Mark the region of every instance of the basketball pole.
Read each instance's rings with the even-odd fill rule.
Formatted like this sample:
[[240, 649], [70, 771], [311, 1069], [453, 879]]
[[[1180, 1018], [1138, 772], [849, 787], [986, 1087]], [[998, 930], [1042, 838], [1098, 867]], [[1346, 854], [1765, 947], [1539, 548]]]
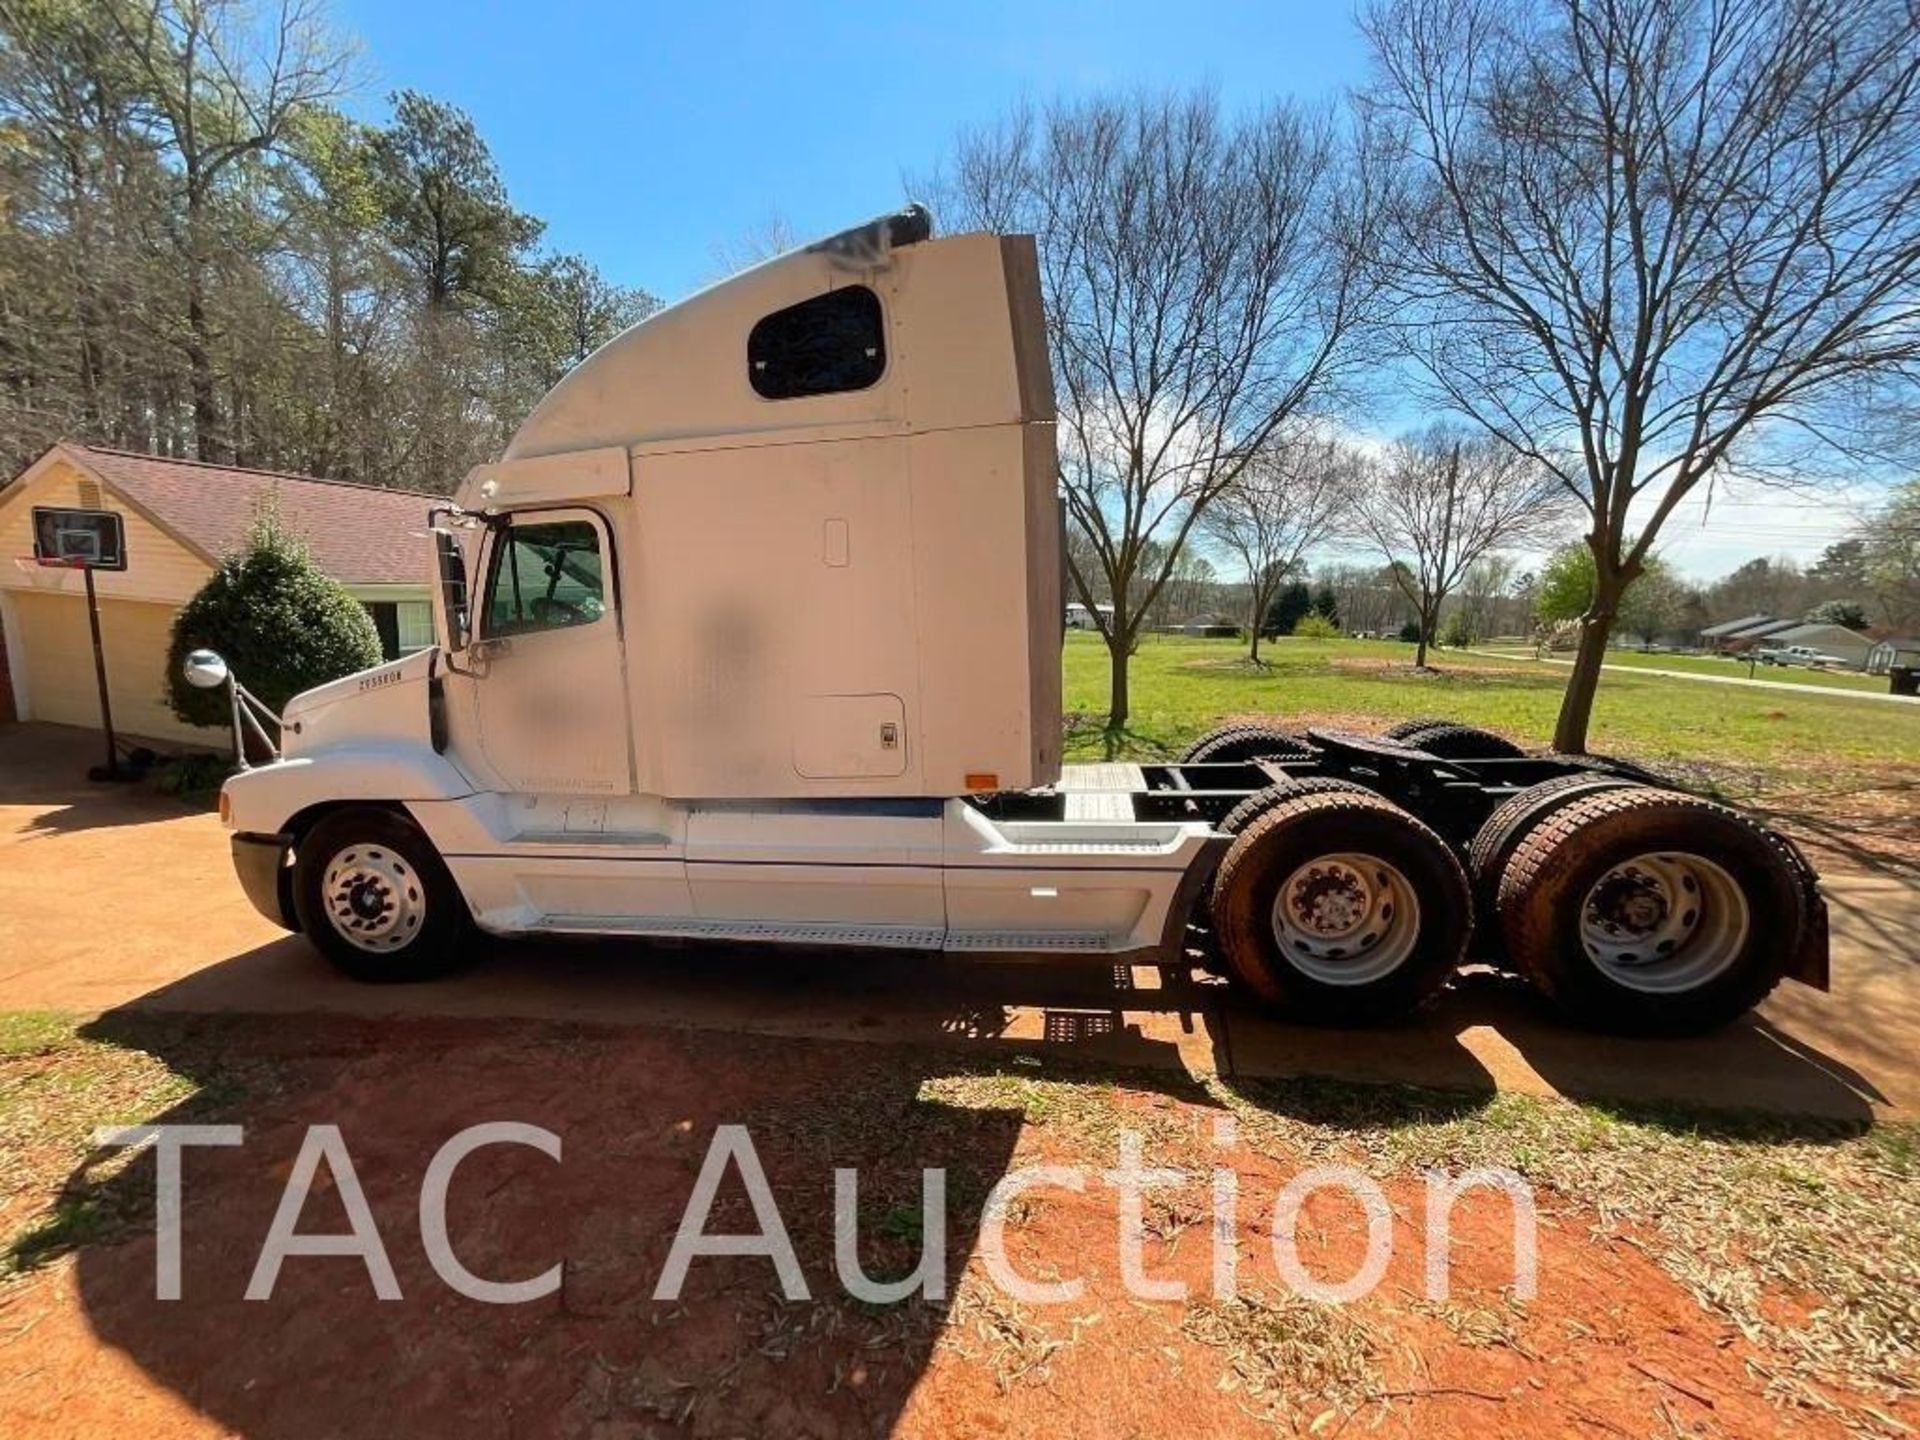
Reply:
[[105, 734], [106, 750], [105, 779], [118, 780], [117, 749], [111, 714], [108, 682], [93, 570], [92, 565], [83, 565], [86, 595], [101, 715]]

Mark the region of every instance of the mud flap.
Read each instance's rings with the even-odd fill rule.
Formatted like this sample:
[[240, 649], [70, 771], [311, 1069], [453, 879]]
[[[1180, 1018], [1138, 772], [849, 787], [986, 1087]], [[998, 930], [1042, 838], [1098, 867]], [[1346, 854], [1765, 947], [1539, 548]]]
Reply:
[[1830, 990], [1830, 935], [1828, 906], [1815, 887], [1809, 885], [1810, 905], [1809, 920], [1800, 944], [1786, 973], [1789, 978], [1824, 992]]
[[1209, 837], [1182, 877], [1164, 920], [1161, 941], [1151, 958], [1135, 962], [1175, 966], [1185, 963], [1187, 955], [1186, 937], [1189, 926], [1195, 923], [1197, 906], [1232, 844], [1232, 836], [1220, 834]]

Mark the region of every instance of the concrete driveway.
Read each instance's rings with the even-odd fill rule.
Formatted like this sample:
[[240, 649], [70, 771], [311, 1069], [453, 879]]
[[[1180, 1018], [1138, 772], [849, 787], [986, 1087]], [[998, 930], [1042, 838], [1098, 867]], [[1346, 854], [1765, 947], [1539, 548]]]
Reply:
[[94, 736], [34, 725], [0, 727], [0, 1008], [98, 1012], [127, 1006], [199, 1012], [494, 1016], [683, 1026], [1017, 1052], [1045, 1063], [1049, 1057], [1249, 1076], [1316, 1074], [1334, 1078], [1635, 1101], [1674, 1100], [1860, 1119], [1878, 1113], [1920, 1114], [1920, 876], [1838, 872], [1826, 880], [1834, 921], [1834, 991], [1825, 995], [1788, 983], [1754, 1016], [1714, 1036], [1685, 1040], [1626, 1040], [1578, 1033], [1544, 1012], [1517, 982], [1473, 971], [1414, 1024], [1363, 1033], [1313, 1030], [1271, 1022], [1213, 977], [1139, 967], [998, 965], [844, 953], [812, 955], [615, 942], [496, 944], [474, 969], [444, 981], [409, 987], [360, 986], [336, 976], [303, 942], [262, 921], [240, 894], [216, 817], [137, 788], [89, 784]]

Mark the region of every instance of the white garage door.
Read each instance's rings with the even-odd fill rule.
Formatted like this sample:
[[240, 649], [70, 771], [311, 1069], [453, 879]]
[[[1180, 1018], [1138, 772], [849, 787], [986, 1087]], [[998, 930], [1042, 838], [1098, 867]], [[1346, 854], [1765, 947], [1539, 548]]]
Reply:
[[[174, 717], [165, 699], [165, 667], [174, 609], [168, 605], [102, 598], [99, 604], [115, 730], [121, 736], [215, 749], [225, 742], [221, 731], [185, 726]], [[26, 677], [31, 719], [99, 729], [98, 696], [85, 597], [15, 590], [11, 595], [19, 621], [20, 652], [9, 659]]]

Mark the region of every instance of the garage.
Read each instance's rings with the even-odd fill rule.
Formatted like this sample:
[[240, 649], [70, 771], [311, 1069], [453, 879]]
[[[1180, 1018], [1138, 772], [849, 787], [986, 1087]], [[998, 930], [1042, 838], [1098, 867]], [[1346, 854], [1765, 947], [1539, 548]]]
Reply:
[[389, 658], [432, 643], [427, 582], [433, 560], [424, 535], [431, 496], [415, 492], [156, 457], [61, 441], [0, 491], [0, 718], [100, 728], [98, 694], [83, 574], [35, 565], [32, 514], [37, 508], [107, 510], [120, 514], [125, 540], [125, 569], [94, 572], [116, 737], [166, 750], [222, 747], [224, 732], [185, 725], [173, 716], [167, 698], [166, 662], [174, 617], [227, 556], [243, 546], [255, 516], [268, 507], [307, 545], [316, 562], [368, 608]]
[[[99, 603], [115, 730], [123, 735], [200, 746], [219, 743], [221, 736], [175, 720], [165, 698], [165, 662], [174, 610], [165, 604], [102, 598]], [[13, 596], [23, 654], [20, 667], [35, 720], [98, 729], [100, 717], [85, 596], [28, 591]]]

